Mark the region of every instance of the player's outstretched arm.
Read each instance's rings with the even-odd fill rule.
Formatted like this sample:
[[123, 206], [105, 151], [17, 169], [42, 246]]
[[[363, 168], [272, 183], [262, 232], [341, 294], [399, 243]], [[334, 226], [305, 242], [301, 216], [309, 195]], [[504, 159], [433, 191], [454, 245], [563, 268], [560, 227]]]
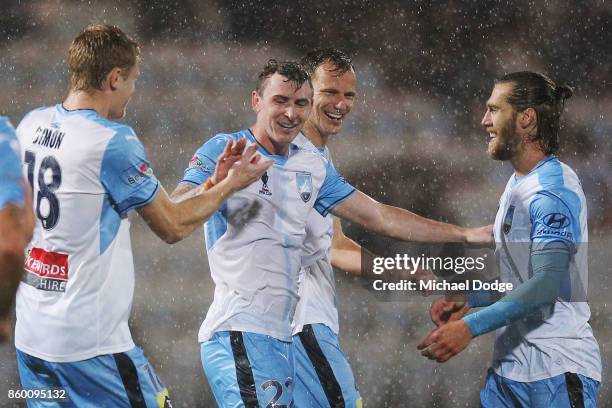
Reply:
[[149, 205], [142, 207], [138, 210], [153, 231], [167, 243], [175, 243], [186, 237], [211, 216], [226, 199], [236, 192], [244, 188], [260, 178], [271, 165], [272, 161], [263, 161], [257, 151], [257, 145], [253, 145], [246, 148], [241, 158], [233, 164], [225, 179], [208, 190], [203, 186], [196, 187], [189, 193], [194, 196], [179, 202], [173, 202], [162, 187], [158, 195]]
[[386, 270], [384, 276], [380, 275], [374, 273], [374, 260], [376, 256], [371, 252], [364, 248], [344, 234], [340, 220], [334, 216], [333, 232], [331, 252], [331, 264], [335, 268], [360, 277], [373, 280], [378, 279], [383, 279], [392, 281], [407, 280], [411, 280], [415, 281], [435, 279], [435, 275], [427, 270]]
[[347, 199], [333, 208], [332, 213], [341, 218], [360, 224], [372, 232], [400, 240], [435, 243], [458, 242], [479, 245], [493, 245], [492, 226], [488, 226], [477, 228], [464, 228], [429, 219], [400, 208], [381, 204], [358, 190]]

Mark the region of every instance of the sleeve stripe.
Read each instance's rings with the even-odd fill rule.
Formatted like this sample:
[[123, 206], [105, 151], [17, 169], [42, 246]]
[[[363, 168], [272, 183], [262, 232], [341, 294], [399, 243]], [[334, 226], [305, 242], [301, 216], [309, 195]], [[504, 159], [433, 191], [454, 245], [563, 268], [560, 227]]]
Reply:
[[121, 211], [122, 216], [123, 215], [135, 208], [139, 208], [144, 206], [148, 204], [154, 199], [158, 192], [160, 188], [160, 183], [156, 179], [156, 186], [154, 190], [148, 198], [142, 201], [132, 204], [125, 209]]
[[180, 183], [189, 183], [196, 186], [200, 186], [202, 184], [186, 179], [182, 179]]
[[352, 189], [349, 193], [333, 202], [331, 204], [324, 207], [322, 213], [320, 210], [321, 215], [326, 216], [329, 212], [330, 208], [331, 209], [346, 199], [356, 191], [357, 191], [353, 186]]

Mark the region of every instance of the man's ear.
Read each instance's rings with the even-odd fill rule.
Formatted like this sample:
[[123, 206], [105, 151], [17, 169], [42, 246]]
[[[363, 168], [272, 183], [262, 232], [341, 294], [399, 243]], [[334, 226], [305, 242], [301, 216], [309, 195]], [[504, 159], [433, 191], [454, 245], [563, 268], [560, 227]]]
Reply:
[[116, 90], [118, 86], [117, 84], [120, 78], [121, 74], [121, 69], [117, 67], [115, 67], [107, 74], [105, 79], [102, 84], [102, 90], [107, 90], [114, 91]]
[[537, 112], [532, 108], [527, 108], [527, 109], [519, 113], [519, 124], [522, 129], [526, 130], [532, 128], [537, 127]]
[[261, 102], [261, 98], [257, 91], [253, 89], [252, 94], [252, 109], [257, 113], [260, 111], [261, 107], [260, 108]]

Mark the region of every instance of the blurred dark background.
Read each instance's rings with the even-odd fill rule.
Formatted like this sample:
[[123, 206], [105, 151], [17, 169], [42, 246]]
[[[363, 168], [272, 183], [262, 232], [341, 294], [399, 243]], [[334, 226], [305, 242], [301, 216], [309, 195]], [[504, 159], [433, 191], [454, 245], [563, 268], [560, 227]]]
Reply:
[[[494, 79], [510, 71], [531, 70], [547, 73], [554, 81], [575, 87], [562, 121], [560, 158], [578, 171], [587, 197], [589, 209], [592, 324], [604, 355], [604, 375], [599, 406], [611, 406], [608, 348], [612, 347], [612, 315], [607, 295], [612, 285], [612, 269], [606, 255], [612, 235], [611, 169], [612, 97], [610, 86], [612, 5], [605, 1], [352, 1], [320, 2], [267, 1], [27, 1], [3, 0], [0, 4], [0, 113], [10, 116], [15, 126], [31, 108], [60, 102], [67, 91], [66, 51], [73, 37], [90, 22], [108, 22], [119, 26], [143, 44], [142, 75], [125, 121], [133, 127], [146, 146], [156, 173], [168, 190], [173, 190], [194, 150], [218, 131], [244, 129], [254, 121], [249, 96], [258, 70], [269, 57], [297, 58], [312, 47], [338, 47], [355, 57], [359, 96], [343, 130], [330, 145], [336, 166], [352, 184], [381, 201], [409, 209], [429, 217], [465, 225], [479, 225], [491, 222], [512, 167], [486, 158], [486, 139], [480, 122]], [[475, 407], [492, 352], [492, 334], [475, 340], [463, 353], [444, 365], [433, 364], [416, 353], [416, 345], [432, 328], [427, 312], [429, 300], [399, 295], [382, 299], [363, 289], [363, 282], [338, 273], [341, 342], [352, 363], [366, 407]], [[163, 244], [135, 216], [132, 234], [137, 278], [132, 324], [135, 341], [142, 346], [171, 392], [176, 407], [207, 407], [215, 405], [200, 365], [197, 331], [213, 295], [201, 232], [174, 247]], [[5, 398], [7, 390], [19, 388], [13, 345], [0, 346], [0, 406], [22, 406]], [[361, 229], [345, 223], [347, 234], [374, 249], [386, 245]]]

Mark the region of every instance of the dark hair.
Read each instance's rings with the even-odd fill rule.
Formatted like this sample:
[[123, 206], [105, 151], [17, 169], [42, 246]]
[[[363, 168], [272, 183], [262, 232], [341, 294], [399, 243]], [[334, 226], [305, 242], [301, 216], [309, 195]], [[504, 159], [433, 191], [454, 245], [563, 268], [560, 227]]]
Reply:
[[565, 100], [571, 97], [574, 89], [566, 85], [557, 86], [551, 79], [542, 74], [526, 71], [521, 71], [508, 74], [497, 80], [496, 83], [508, 83], [514, 85], [508, 95], [507, 100], [515, 112], [520, 112], [532, 107], [537, 113], [537, 133], [532, 140], [538, 141], [542, 150], [546, 154], [553, 154], [558, 150], [559, 146], [558, 134], [560, 126], [560, 119], [564, 106]]
[[319, 66], [325, 63], [330, 63], [335, 66], [332, 71], [340, 75], [341, 75], [350, 70], [354, 70], [354, 66], [351, 59], [347, 54], [340, 50], [332, 48], [325, 48], [323, 49], [315, 49], [310, 51], [302, 58], [300, 62], [311, 76], [312, 77]]
[[261, 96], [264, 89], [268, 78], [269, 78], [276, 73], [284, 77], [294, 85], [296, 89], [301, 87], [306, 81], [312, 89], [312, 86], [310, 76], [303, 66], [297, 62], [291, 61], [278, 61], [275, 59], [270, 59], [265, 65], [260, 73], [259, 72], [256, 88], [256, 90]]
[[131, 69], [139, 59], [140, 45], [117, 27], [106, 24], [97, 24], [88, 26], [78, 34], [71, 44], [68, 54], [68, 62], [70, 77], [70, 89], [74, 91], [93, 89], [100, 89], [107, 74], [113, 69], [117, 67], [122, 70], [122, 75], [125, 79], [129, 74]]

